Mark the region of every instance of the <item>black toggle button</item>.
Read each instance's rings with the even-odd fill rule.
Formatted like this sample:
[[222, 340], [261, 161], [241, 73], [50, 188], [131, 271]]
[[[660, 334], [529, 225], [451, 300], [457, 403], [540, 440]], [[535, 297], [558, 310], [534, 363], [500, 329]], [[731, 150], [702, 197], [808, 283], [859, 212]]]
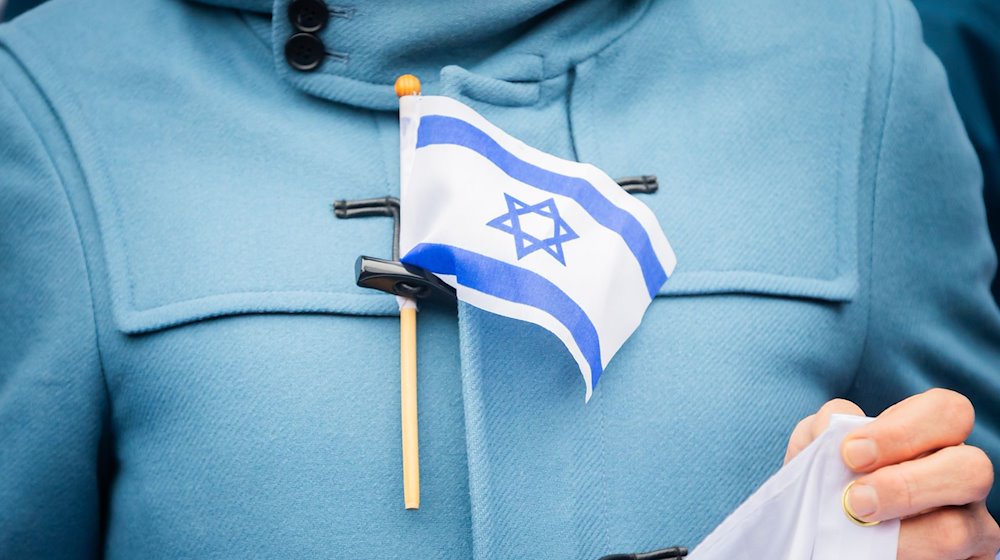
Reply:
[[284, 52], [286, 60], [291, 66], [297, 70], [305, 72], [309, 72], [318, 68], [322, 62], [326, 54], [324, 44], [319, 38], [312, 34], [308, 33], [299, 33], [290, 37], [285, 44]]
[[291, 23], [297, 30], [303, 32], [314, 33], [325, 27], [329, 19], [329, 11], [325, 3], [320, 0], [293, 0], [288, 7], [288, 15]]

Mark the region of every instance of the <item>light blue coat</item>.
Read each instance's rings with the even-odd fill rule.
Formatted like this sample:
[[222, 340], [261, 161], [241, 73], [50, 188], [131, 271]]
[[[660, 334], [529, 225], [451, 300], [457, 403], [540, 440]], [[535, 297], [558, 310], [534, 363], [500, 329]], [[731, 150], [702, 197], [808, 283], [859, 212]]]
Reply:
[[[0, 28], [0, 558], [221, 558], [595, 558], [604, 553], [696, 544], [779, 465], [794, 423], [836, 395], [856, 399], [872, 415], [902, 397], [938, 384], [967, 393], [979, 408], [974, 443], [1000, 453], [1000, 316], [987, 291], [996, 263], [985, 226], [979, 167], [948, 93], [945, 74], [922, 42], [916, 13], [905, 0], [735, 0], [447, 2], [360, 1], [318, 33], [330, 55], [315, 73], [293, 71], [282, 54], [291, 29], [284, 0], [217, 0], [217, 6], [172, 0], [56, 0]], [[457, 96], [513, 135], [554, 154], [596, 164], [613, 176], [657, 174], [662, 191], [642, 199], [656, 211], [681, 263], [637, 332], [610, 365], [587, 406], [575, 362], [555, 337], [539, 328], [469, 308], [425, 307], [419, 316], [421, 510], [403, 511], [399, 446], [398, 322], [393, 297], [354, 287], [353, 262], [359, 254], [388, 257], [392, 226], [386, 219], [334, 220], [331, 201], [398, 193], [398, 134], [392, 80], [405, 71], [420, 75], [426, 92]]]

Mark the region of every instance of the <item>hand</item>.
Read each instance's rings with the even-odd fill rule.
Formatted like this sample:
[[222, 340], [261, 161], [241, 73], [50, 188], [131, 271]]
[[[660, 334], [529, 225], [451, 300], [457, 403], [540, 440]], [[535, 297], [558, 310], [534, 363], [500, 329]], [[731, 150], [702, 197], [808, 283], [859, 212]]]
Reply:
[[[981, 449], [963, 444], [973, 428], [974, 410], [967, 398], [953, 391], [933, 389], [902, 401], [885, 410], [878, 418], [848, 435], [842, 444], [841, 453], [847, 466], [861, 475], [851, 489], [848, 502], [855, 515], [866, 522], [901, 518], [897, 560], [994, 560], [1000, 545], [1000, 528], [987, 510], [984, 501], [994, 482], [992, 462]], [[786, 463], [826, 429], [832, 414], [864, 415], [863, 411], [851, 401], [837, 399], [828, 402], [815, 414], [800, 421], [791, 436], [785, 458]]]

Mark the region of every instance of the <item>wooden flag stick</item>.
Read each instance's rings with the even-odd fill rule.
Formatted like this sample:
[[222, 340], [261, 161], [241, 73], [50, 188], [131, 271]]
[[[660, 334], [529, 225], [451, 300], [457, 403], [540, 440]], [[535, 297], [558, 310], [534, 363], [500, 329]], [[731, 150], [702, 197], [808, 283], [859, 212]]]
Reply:
[[418, 509], [420, 501], [420, 482], [417, 415], [417, 373], [416, 350], [416, 307], [408, 305], [400, 310], [401, 391], [402, 447], [404, 501], [406, 509]]
[[[401, 423], [404, 505], [407, 510], [420, 508], [420, 481], [417, 413], [417, 394], [416, 303], [413, 299], [401, 298], [400, 305], [400, 346], [401, 368]], [[404, 75], [398, 78], [395, 84], [395, 91], [398, 97], [420, 94], [421, 85], [416, 76]]]

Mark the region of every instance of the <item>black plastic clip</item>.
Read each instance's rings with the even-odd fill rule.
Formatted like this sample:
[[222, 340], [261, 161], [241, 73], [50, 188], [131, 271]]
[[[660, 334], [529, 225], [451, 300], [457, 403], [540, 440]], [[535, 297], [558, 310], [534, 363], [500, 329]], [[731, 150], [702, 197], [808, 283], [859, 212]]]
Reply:
[[455, 301], [455, 290], [432, 274], [420, 268], [399, 262], [399, 223], [400, 204], [398, 198], [390, 196], [351, 201], [339, 200], [333, 204], [334, 215], [341, 219], [376, 216], [391, 217], [393, 222], [392, 261], [366, 256], [359, 256], [355, 264], [356, 284], [361, 287], [374, 289], [400, 296], [417, 299], [431, 299], [448, 302]]
[[452, 302], [456, 300], [455, 289], [423, 269], [392, 260], [387, 260], [364, 256], [360, 256], [355, 263], [356, 281], [358, 286], [375, 289], [400, 296], [416, 299], [430, 299], [446, 302]]

